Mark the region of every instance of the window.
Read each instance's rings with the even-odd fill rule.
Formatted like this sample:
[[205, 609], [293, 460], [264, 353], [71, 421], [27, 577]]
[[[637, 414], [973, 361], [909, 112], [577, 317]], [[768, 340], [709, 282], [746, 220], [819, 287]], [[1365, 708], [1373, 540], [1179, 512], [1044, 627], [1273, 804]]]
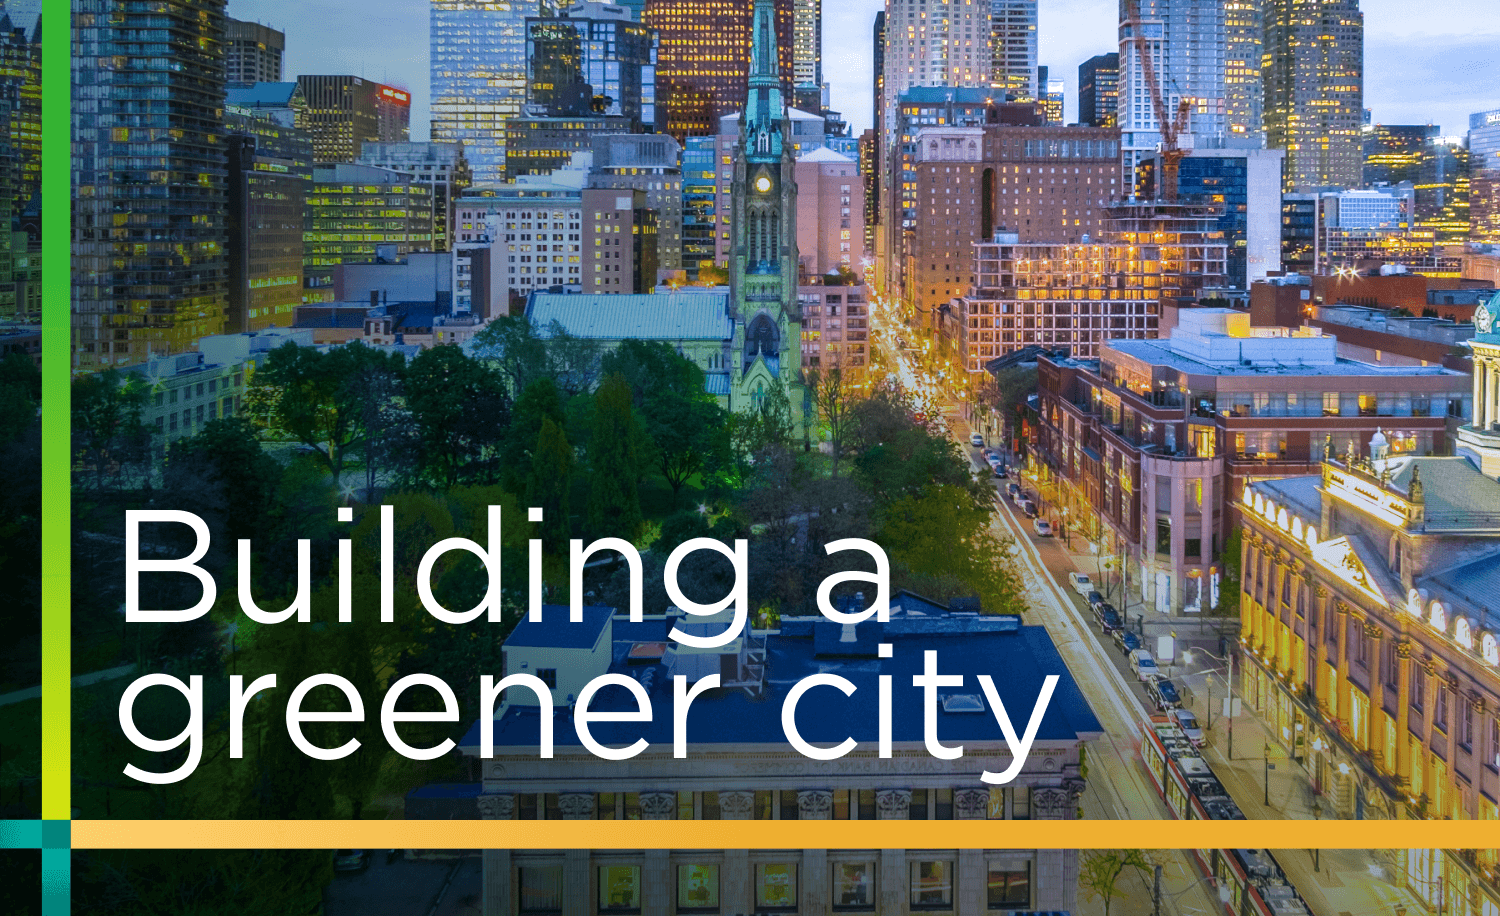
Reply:
[[950, 861], [911, 862], [910, 897], [911, 908], [915, 910], [952, 910], [953, 900], [952, 873], [954, 864]]
[[1500, 716], [1490, 719], [1489, 726], [1489, 757], [1485, 762], [1491, 769], [1500, 770]]
[[772, 864], [757, 864], [755, 868], [755, 889], [757, 910], [792, 911], [797, 908], [797, 865], [790, 863], [776, 863]]
[[546, 866], [544, 867], [523, 867], [518, 869], [519, 899], [519, 912], [543, 914], [560, 913], [562, 909], [562, 866]]
[[1439, 729], [1445, 732], [1448, 730], [1448, 689], [1439, 683], [1435, 688], [1434, 703], [1433, 724]]
[[596, 819], [611, 820], [617, 818], [616, 805], [617, 793], [600, 793], [597, 798]]
[[551, 689], [556, 689], [557, 685], [557, 669], [553, 668], [541, 668], [537, 670], [537, 677], [541, 680]]
[[1030, 909], [1030, 863], [1019, 866], [990, 866], [988, 873], [988, 909]]
[[1416, 658], [1410, 658], [1410, 665], [1411, 669], [1410, 678], [1411, 684], [1410, 688], [1411, 702], [1412, 707], [1420, 711], [1425, 707], [1425, 681], [1426, 673], [1420, 661]]
[[1472, 751], [1473, 745], [1473, 705], [1463, 701], [1460, 696], [1458, 703], [1459, 707], [1458, 724], [1459, 722], [1458, 742], [1465, 750]]
[[598, 868], [598, 908], [600, 912], [623, 913], [639, 913], [641, 909], [640, 870], [639, 866], [625, 866], [611, 865]]
[[875, 906], [874, 871], [872, 862], [860, 862], [858, 863], [837, 863], [832, 866], [832, 906], [834, 910], [873, 910]]
[[1026, 820], [1030, 819], [1031, 788], [1027, 786], [1016, 786], [1008, 788], [1011, 798], [1011, 819]]
[[923, 820], [928, 819], [928, 789], [912, 789], [908, 811], [908, 818], [912, 820]]
[[719, 866], [715, 864], [678, 865], [677, 909], [681, 911], [700, 912], [717, 911], [719, 907]]

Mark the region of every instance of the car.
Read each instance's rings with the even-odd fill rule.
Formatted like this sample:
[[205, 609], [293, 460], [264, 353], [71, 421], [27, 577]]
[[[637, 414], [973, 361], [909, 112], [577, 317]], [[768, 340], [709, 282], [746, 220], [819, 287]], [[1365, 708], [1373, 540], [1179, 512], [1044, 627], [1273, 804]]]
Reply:
[[1121, 621], [1119, 615], [1112, 608], [1103, 612], [1099, 615], [1098, 620], [1102, 633], [1108, 634], [1121, 628]]
[[1105, 603], [1104, 596], [1096, 590], [1092, 590], [1087, 593], [1085, 599], [1092, 611], [1100, 605]]
[[1181, 706], [1181, 698], [1174, 684], [1168, 679], [1164, 677], [1159, 677], [1155, 681], [1147, 683], [1147, 693], [1160, 710], [1164, 712], [1175, 709]]
[[1135, 650], [1140, 647], [1140, 639], [1136, 633], [1127, 629], [1121, 628], [1113, 632], [1113, 638], [1117, 646], [1123, 654], [1128, 655]]
[[1024, 515], [1030, 518], [1034, 518], [1039, 514], [1035, 503], [1029, 499], [1020, 499], [1019, 506]]
[[1068, 575], [1069, 585], [1081, 596], [1087, 596], [1093, 589], [1093, 584], [1087, 574], [1075, 572], [1070, 572]]
[[334, 871], [354, 872], [363, 871], [369, 866], [370, 854], [368, 850], [356, 850], [342, 849], [334, 852], [333, 865]]
[[1171, 715], [1175, 722], [1194, 747], [1202, 747], [1205, 742], [1205, 736], [1202, 728], [1191, 711], [1180, 707], [1172, 710]]
[[991, 462], [998, 460], [1000, 456], [996, 450], [992, 449], [985, 449], [983, 455], [986, 461]]
[[978, 433], [972, 433], [970, 437], [970, 442], [973, 447], [984, 447], [984, 438]]
[[1112, 614], [1119, 618], [1118, 610], [1111, 604], [1107, 602], [1101, 602], [1091, 607], [1097, 619], [1101, 620], [1107, 615]]
[[1053, 533], [1050, 523], [1046, 520], [1038, 518], [1034, 520], [1033, 527], [1035, 532], [1038, 537], [1050, 537]]
[[1129, 657], [1131, 667], [1140, 680], [1149, 682], [1149, 679], [1159, 676], [1160, 672], [1149, 650], [1139, 648], [1132, 651]]
[[1007, 485], [1006, 492], [1008, 497], [1013, 501], [1019, 498], [1020, 492], [1020, 486], [1016, 483], [1012, 482]]
[[996, 456], [991, 456], [986, 459], [987, 463], [992, 469], [1000, 467], [1000, 459]]
[[1002, 464], [994, 465], [994, 476], [999, 479], [1004, 479], [1008, 478], [1008, 470], [1006, 466]]

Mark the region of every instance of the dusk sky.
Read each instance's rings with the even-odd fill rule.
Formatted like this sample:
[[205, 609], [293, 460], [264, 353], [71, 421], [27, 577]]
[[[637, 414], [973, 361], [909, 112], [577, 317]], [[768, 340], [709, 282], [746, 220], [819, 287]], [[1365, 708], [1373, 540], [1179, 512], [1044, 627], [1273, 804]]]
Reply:
[[[1365, 0], [1366, 38], [1365, 103], [1378, 123], [1435, 123], [1448, 135], [1463, 135], [1472, 112], [1500, 108], [1500, 82], [1495, 77], [1495, 55], [1500, 46], [1500, 4], [1492, 0]], [[236, 18], [262, 21], [287, 33], [285, 76], [290, 79], [301, 73], [354, 73], [413, 91], [412, 138], [426, 139], [428, 119], [428, 2], [420, 0], [230, 0], [229, 13]], [[833, 0], [824, 4], [824, 72], [832, 87], [833, 108], [842, 111], [857, 133], [871, 124], [871, 25], [884, 0]], [[1077, 65], [1095, 54], [1116, 50], [1117, 0], [1040, 0], [1040, 63], [1067, 82], [1067, 118], [1075, 120]]]

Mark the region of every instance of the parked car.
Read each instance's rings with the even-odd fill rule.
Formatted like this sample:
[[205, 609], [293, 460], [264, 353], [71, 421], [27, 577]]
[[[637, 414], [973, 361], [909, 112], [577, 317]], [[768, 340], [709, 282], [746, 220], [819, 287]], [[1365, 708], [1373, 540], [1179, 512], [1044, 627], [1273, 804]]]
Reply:
[[1113, 632], [1114, 642], [1123, 654], [1128, 655], [1135, 650], [1140, 647], [1140, 640], [1136, 632], [1122, 628]]
[[1121, 628], [1121, 621], [1119, 615], [1113, 609], [1106, 606], [1107, 609], [1100, 613], [1098, 620], [1102, 633], [1108, 634]]
[[984, 438], [978, 433], [971, 433], [970, 440], [971, 445], [975, 447], [984, 447]]
[[1038, 537], [1050, 537], [1053, 533], [1050, 523], [1046, 520], [1038, 518], [1034, 520], [1033, 527], [1035, 532]]
[[1008, 470], [1006, 466], [1002, 464], [998, 464], [994, 466], [994, 476], [999, 479], [1004, 479], [1008, 478]]
[[1204, 732], [1191, 711], [1179, 707], [1172, 710], [1171, 714], [1190, 742], [1196, 747], [1202, 747], [1205, 742]]
[[1029, 499], [1022, 499], [1019, 503], [1021, 511], [1029, 518], [1035, 518], [1039, 514], [1035, 503]]
[[1109, 602], [1102, 602], [1092, 606], [1096, 619], [1101, 620], [1107, 615], [1115, 615], [1118, 620], [1118, 611]]
[[998, 468], [1001, 463], [998, 456], [988, 456], [986, 459], [988, 465], [993, 469]]
[[1175, 709], [1181, 706], [1181, 698], [1174, 684], [1168, 678], [1160, 677], [1153, 681], [1148, 683], [1146, 688], [1148, 695], [1156, 705], [1158, 709], [1164, 712]]
[[1095, 610], [1100, 605], [1105, 603], [1104, 595], [1096, 590], [1087, 592], [1085, 599], [1091, 610]]
[[370, 853], [366, 850], [355, 850], [344, 849], [335, 851], [333, 865], [335, 871], [355, 872], [363, 871], [368, 867], [370, 860]]
[[1093, 585], [1088, 575], [1076, 572], [1070, 572], [1068, 575], [1069, 585], [1081, 596], [1086, 596], [1093, 591]]
[[1139, 679], [1146, 682], [1160, 675], [1160, 671], [1149, 650], [1140, 648], [1132, 651], [1130, 658], [1131, 667]]
[[1020, 486], [1016, 483], [1008, 483], [1006, 490], [1007, 496], [1013, 501], [1017, 500], [1020, 495]]

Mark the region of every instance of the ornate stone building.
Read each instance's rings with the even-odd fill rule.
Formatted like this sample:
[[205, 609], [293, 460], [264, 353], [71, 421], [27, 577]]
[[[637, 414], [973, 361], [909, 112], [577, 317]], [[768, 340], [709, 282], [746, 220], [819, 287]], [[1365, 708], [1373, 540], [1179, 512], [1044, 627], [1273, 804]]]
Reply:
[[[1478, 819], [1500, 822], [1500, 615], [1500, 486], [1464, 458], [1393, 456], [1383, 434], [1375, 434], [1367, 458], [1351, 452], [1323, 460], [1320, 476], [1257, 482], [1243, 489], [1242, 607], [1243, 697], [1313, 780], [1331, 817]], [[1443, 913], [1490, 916], [1500, 911], [1496, 851], [1407, 850], [1392, 865], [1413, 892]]]
[[1496, 318], [1500, 316], [1500, 292], [1485, 304], [1479, 304], [1474, 313], [1475, 336], [1466, 342], [1472, 352], [1474, 365], [1472, 422], [1458, 430], [1458, 453], [1472, 459], [1489, 478], [1500, 477], [1500, 333], [1495, 326]]
[[[957, 613], [898, 595], [889, 622], [845, 626], [820, 618], [785, 618], [777, 631], [752, 631], [719, 650], [689, 650], [668, 639], [673, 626], [704, 636], [723, 627], [673, 611], [634, 622], [608, 608], [586, 608], [583, 623], [569, 624], [566, 606], [546, 606], [542, 623], [522, 621], [504, 647], [504, 673], [533, 673], [552, 689], [554, 757], [540, 759], [541, 698], [522, 688], [508, 689], [493, 721], [476, 723], [459, 746], [481, 767], [480, 817], [508, 819], [675, 820], [818, 820], [1073, 819], [1083, 790], [1081, 748], [1102, 731], [1044, 629], [1009, 618]], [[901, 914], [920, 911], [968, 916], [1075, 909], [1077, 853], [1054, 850], [892, 850], [872, 831], [870, 849], [485, 851], [483, 912], [488, 916], [778, 913], [822, 916], [837, 911]], [[654, 712], [649, 722], [590, 722], [593, 739], [615, 748], [644, 738], [649, 746], [628, 761], [606, 761], [584, 751], [572, 722], [573, 705], [588, 681], [605, 673], [626, 675], [646, 690]], [[1012, 719], [1028, 718], [1046, 675], [1060, 676], [1023, 770], [1005, 787], [983, 784], [980, 771], [999, 769], [1011, 756], [976, 681], [978, 673], [992, 674]], [[813, 672], [835, 672], [856, 686], [847, 699], [836, 690], [815, 689], [797, 707], [796, 721], [803, 740], [827, 747], [852, 736], [858, 746], [837, 760], [819, 761], [800, 755], [788, 742], [779, 718], [792, 685]], [[940, 672], [964, 675], [963, 685], [942, 696], [934, 713], [942, 742], [963, 745], [963, 756], [948, 761], [928, 755], [923, 742], [923, 690], [912, 687], [911, 675], [922, 670], [925, 649], [936, 651]], [[681, 674], [690, 685], [716, 672], [724, 686], [697, 695], [686, 717], [686, 758], [673, 756], [673, 676]], [[877, 756], [879, 674], [892, 674], [891, 758]], [[638, 708], [626, 690], [611, 686], [592, 696], [591, 712]], [[492, 729], [494, 755], [483, 759], [481, 727]], [[796, 826], [785, 825], [788, 847], [798, 847]]]

